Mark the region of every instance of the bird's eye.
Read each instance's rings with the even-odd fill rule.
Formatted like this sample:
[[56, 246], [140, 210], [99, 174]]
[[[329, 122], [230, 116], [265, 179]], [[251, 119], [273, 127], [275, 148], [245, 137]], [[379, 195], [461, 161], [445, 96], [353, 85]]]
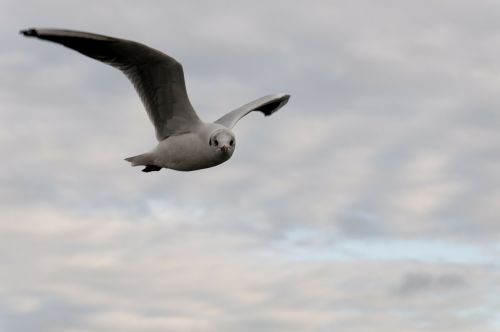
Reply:
[[235, 140], [231, 139], [230, 144], [232, 147], [234, 145], [234, 141]]
[[218, 147], [218, 143], [217, 139], [214, 139], [215, 146], [216, 144]]

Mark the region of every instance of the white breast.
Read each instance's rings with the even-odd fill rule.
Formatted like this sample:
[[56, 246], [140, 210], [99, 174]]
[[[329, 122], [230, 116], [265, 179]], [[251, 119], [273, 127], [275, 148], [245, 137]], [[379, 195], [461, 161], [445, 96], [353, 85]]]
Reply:
[[188, 171], [206, 168], [215, 166], [227, 160], [228, 158], [222, 159], [211, 149], [207, 141], [206, 141], [199, 136], [193, 133], [188, 133], [182, 135], [172, 136], [163, 141], [160, 142], [154, 151], [156, 165], [162, 167], [182, 171]]

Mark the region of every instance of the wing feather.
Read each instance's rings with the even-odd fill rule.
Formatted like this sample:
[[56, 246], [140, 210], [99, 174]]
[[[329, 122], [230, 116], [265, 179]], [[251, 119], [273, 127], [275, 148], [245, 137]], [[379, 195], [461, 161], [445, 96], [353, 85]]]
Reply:
[[157, 140], [162, 140], [169, 136], [187, 132], [197, 125], [200, 121], [189, 100], [186, 89], [182, 65], [171, 57], [159, 51], [136, 42], [107, 36], [71, 30], [49, 29], [30, 29], [21, 31], [25, 36], [33, 37], [58, 43], [121, 70], [131, 81], [139, 95], [155, 128]]
[[265, 116], [269, 116], [285, 105], [288, 101], [291, 95], [285, 94], [275, 94], [273, 95], [268, 95], [255, 100], [236, 109], [228, 113], [216, 121], [214, 122], [226, 126], [227, 128], [231, 128], [242, 118], [248, 114], [253, 111], [258, 111], [262, 112]]

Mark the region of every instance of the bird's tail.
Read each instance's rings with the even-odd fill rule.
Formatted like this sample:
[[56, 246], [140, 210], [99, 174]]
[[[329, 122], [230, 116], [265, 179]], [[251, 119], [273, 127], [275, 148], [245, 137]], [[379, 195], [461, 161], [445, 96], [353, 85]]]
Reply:
[[136, 156], [125, 158], [125, 160], [129, 162], [134, 166], [141, 166], [154, 165], [154, 159], [151, 153], [145, 153]]

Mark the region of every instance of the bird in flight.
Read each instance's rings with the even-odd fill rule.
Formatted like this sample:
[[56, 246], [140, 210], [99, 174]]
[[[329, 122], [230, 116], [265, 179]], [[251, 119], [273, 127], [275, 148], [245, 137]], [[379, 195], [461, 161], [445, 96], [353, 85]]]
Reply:
[[70, 30], [33, 28], [20, 31], [24, 36], [37, 38], [58, 43], [92, 58], [112, 66], [123, 72], [133, 84], [143, 103], [150, 119], [155, 127], [156, 137], [159, 142], [152, 151], [124, 159], [134, 166], [145, 166], [143, 172], [158, 171], [165, 168], [181, 171], [192, 171], [216, 166], [228, 160], [234, 152], [236, 141], [232, 129], [241, 118], [253, 111], [259, 111], [268, 117], [289, 102], [290, 95], [282, 93], [264, 96], [231, 111], [212, 123], [202, 122], [190, 103], [187, 93], [181, 64], [171, 57], [157, 50], [133, 41], [84, 32]]

